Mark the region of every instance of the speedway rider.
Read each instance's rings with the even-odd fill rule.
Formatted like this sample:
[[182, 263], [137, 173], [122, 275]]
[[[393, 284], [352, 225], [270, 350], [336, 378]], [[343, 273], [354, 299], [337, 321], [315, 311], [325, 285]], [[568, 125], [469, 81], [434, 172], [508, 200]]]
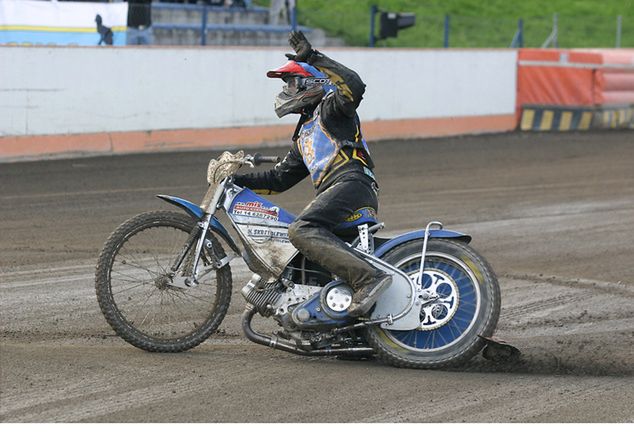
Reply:
[[368, 312], [379, 296], [391, 283], [391, 276], [373, 267], [361, 255], [332, 233], [335, 227], [343, 222], [359, 209], [366, 208], [375, 213], [378, 207], [378, 188], [372, 170], [374, 166], [360, 128], [360, 121], [356, 111], [365, 90], [365, 85], [356, 73], [314, 49], [302, 32], [290, 32], [289, 43], [296, 55], [286, 54], [289, 60], [284, 66], [267, 73], [268, 78], [281, 78], [285, 83], [281, 93], [275, 98], [275, 111], [279, 118], [291, 113], [301, 114], [293, 136], [293, 145], [285, 158], [270, 171], [235, 176], [235, 184], [253, 189], [256, 193], [267, 194], [284, 192], [310, 174], [316, 191], [316, 197], [301, 213], [289, 228], [289, 240], [305, 256], [346, 281], [355, 291], [349, 315], [360, 316]]

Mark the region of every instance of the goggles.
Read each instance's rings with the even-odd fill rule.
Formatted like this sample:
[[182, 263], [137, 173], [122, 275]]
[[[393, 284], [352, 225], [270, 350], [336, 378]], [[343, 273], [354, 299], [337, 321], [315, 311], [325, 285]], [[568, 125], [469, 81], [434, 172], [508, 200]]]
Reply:
[[304, 77], [296, 76], [288, 76], [282, 79], [286, 82], [284, 88], [285, 92], [292, 95], [296, 94], [304, 90], [317, 84], [330, 84], [329, 80], [325, 78]]

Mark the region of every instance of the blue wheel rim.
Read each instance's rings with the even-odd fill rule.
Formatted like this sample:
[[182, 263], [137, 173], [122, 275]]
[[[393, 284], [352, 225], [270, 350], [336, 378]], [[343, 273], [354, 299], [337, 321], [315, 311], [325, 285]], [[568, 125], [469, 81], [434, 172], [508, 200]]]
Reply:
[[[450, 257], [434, 256], [428, 255], [425, 261], [425, 270], [433, 270], [442, 273], [452, 279], [458, 290], [458, 306], [452, 318], [445, 324], [433, 330], [412, 330], [406, 331], [386, 330], [387, 335], [401, 346], [407, 347], [417, 352], [434, 351], [450, 346], [460, 339], [472, 328], [479, 310], [479, 291], [475, 282], [475, 278], [469, 269], [461, 263], [453, 261]], [[418, 273], [421, 260], [413, 257], [398, 267], [406, 274], [411, 275]], [[425, 273], [423, 281], [425, 286], [427, 275]]]

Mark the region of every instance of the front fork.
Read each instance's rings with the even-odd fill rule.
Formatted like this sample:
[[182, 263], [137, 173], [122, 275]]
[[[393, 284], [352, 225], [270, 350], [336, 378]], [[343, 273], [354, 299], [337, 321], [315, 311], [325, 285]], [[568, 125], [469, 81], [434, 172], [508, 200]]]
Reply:
[[[206, 233], [211, 219], [211, 215], [206, 215], [201, 222], [200, 220], [190, 234], [184, 246], [171, 267], [171, 285], [180, 288], [187, 288], [197, 286], [200, 282], [198, 277], [199, 273], [199, 266], [201, 259], [203, 246], [207, 246], [211, 253], [212, 258], [216, 258], [211, 247], [211, 243], [206, 237]], [[195, 249], [193, 259], [189, 262], [186, 261], [187, 256], [191, 253], [193, 247]], [[177, 274], [184, 264], [190, 268], [184, 270], [181, 274], [186, 276], [178, 276]], [[218, 269], [217, 259], [214, 259], [213, 266]]]
[[197, 242], [196, 247], [191, 275], [191, 279], [189, 282], [193, 284], [198, 284], [199, 264], [202, 250], [205, 243], [207, 230], [208, 230], [212, 214], [206, 214], [202, 221], [197, 224], [200, 230], [200, 236]]
[[200, 264], [203, 248], [204, 246], [210, 251], [209, 255], [212, 260], [212, 269], [205, 273], [201, 279], [211, 271], [222, 267], [228, 263], [231, 258], [227, 257], [221, 259], [217, 257], [213, 249], [213, 245], [207, 237], [207, 233], [213, 216], [224, 194], [226, 178], [214, 188], [210, 186], [207, 191], [201, 204], [204, 214], [203, 218], [197, 222], [197, 226], [191, 233], [183, 250], [171, 268], [174, 275], [183, 264], [186, 257], [195, 243], [195, 249], [194, 254], [188, 274], [190, 275], [183, 278], [173, 278], [173, 285], [186, 288], [198, 285], [201, 281], [199, 278]]

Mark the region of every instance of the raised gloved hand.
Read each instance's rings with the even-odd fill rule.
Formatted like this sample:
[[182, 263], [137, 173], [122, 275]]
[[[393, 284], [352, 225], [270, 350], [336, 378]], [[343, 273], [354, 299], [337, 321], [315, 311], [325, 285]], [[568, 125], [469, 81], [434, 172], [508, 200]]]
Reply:
[[302, 31], [292, 31], [289, 35], [289, 44], [295, 52], [297, 54], [285, 54], [288, 59], [293, 60], [299, 62], [305, 62], [313, 55], [314, 51], [310, 43], [305, 36]]

